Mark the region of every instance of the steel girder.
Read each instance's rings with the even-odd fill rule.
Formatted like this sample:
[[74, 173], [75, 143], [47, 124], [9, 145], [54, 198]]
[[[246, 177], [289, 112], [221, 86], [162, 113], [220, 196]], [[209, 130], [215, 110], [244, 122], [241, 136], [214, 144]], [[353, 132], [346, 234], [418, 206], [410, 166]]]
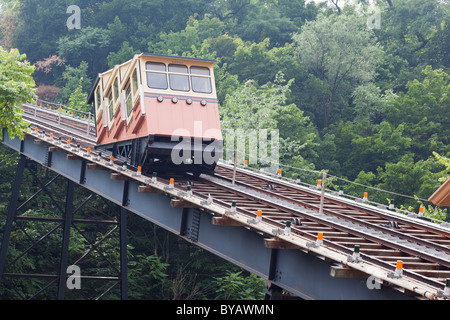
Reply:
[[123, 180], [112, 180], [110, 171], [106, 169], [95, 170], [87, 169], [87, 160], [68, 160], [66, 152], [52, 152], [50, 164], [48, 146], [35, 144], [32, 138], [27, 138], [23, 141], [16, 139], [12, 140], [5, 134], [3, 143], [31, 159], [109, 200], [151, 222], [265, 279], [270, 286], [281, 288], [303, 299], [383, 300], [406, 299], [413, 298], [387, 286], [368, 286], [368, 278], [338, 278], [330, 276], [330, 269], [333, 263], [299, 250], [291, 249], [273, 249], [265, 247], [263, 235], [246, 227], [218, 226], [212, 223], [213, 216], [205, 209], [171, 207], [168, 195], [138, 192], [139, 182]]
[[[120, 259], [118, 268], [114, 268], [117, 272], [118, 276], [100, 276], [92, 275], [80, 277], [87, 279], [105, 281], [114, 281], [113, 285], [107, 288], [100, 297], [104, 295], [116, 285], [120, 285], [120, 297], [124, 300], [128, 298], [126, 246], [126, 216], [128, 212], [125, 207], [120, 207], [120, 211], [116, 214], [116, 220], [94, 219], [74, 219], [74, 215], [93, 197], [95, 193], [88, 195], [75, 209], [74, 202], [74, 195], [75, 187], [80, 182], [63, 178], [67, 185], [65, 198], [62, 206], [50, 193], [49, 187], [56, 181], [61, 180], [61, 175], [57, 174], [44, 183], [35, 171], [37, 167], [30, 164], [33, 160], [42, 165], [44, 160], [47, 169], [51, 164], [52, 153], [48, 153], [46, 158], [41, 158], [38, 162], [35, 157], [30, 157], [22, 151], [31, 149], [36, 157], [36, 150], [27, 140], [19, 141], [12, 148], [19, 152], [19, 159], [13, 184], [2, 239], [0, 253], [0, 280], [4, 277], [14, 278], [43, 279], [48, 279], [47, 284], [31, 296], [22, 298], [34, 299], [49, 288], [56, 285], [56, 299], [63, 300], [67, 289], [66, 285], [69, 250], [69, 242], [71, 227], [78, 231], [90, 245], [90, 249], [75, 263], [81, 263], [92, 251], [96, 251], [98, 246], [106, 239], [118, 233], [120, 248]], [[23, 256], [33, 250], [39, 250], [40, 244], [58, 229], [62, 229], [62, 240], [59, 259], [59, 265], [56, 269], [56, 274], [49, 272], [24, 274], [26, 273], [6, 273], [6, 268], [13, 265]], [[55, 225], [45, 235], [41, 235], [39, 239], [31, 239], [23, 228], [17, 225], [29, 238], [31, 244], [24, 251], [7, 263], [7, 252], [11, 233], [13, 229], [13, 224], [21, 221], [31, 221], [43, 223], [49, 223]], [[24, 210], [41, 191], [49, 196], [55, 207], [59, 209], [63, 217], [44, 217], [21, 215], [19, 212]], [[111, 225], [112, 227], [103, 238], [94, 243], [87, 238], [77, 226], [78, 223], [86, 224]], [[23, 183], [22, 178], [26, 168], [39, 188], [31, 197], [19, 204], [19, 193]], [[13, 142], [7, 136], [3, 137], [8, 141]], [[105, 256], [105, 262], [111, 263]], [[97, 252], [102, 256], [102, 252]]]

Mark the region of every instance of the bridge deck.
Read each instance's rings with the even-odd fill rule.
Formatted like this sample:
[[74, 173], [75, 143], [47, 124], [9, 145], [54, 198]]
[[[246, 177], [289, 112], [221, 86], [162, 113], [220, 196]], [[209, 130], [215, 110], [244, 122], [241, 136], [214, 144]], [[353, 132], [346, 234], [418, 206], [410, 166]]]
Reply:
[[[424, 295], [428, 298], [435, 298], [436, 288], [405, 277], [397, 279], [389, 277], [389, 270], [364, 261], [355, 263], [347, 261], [348, 255], [328, 247], [311, 245], [311, 238], [290, 234], [274, 234], [273, 225], [265, 223], [249, 223], [248, 217], [240, 214], [230, 215], [227, 208], [216, 203], [208, 204], [204, 198], [193, 196], [187, 197], [176, 189], [168, 189], [168, 185], [162, 181], [154, 183], [148, 181], [148, 177], [134, 175], [132, 171], [121, 171], [120, 167], [115, 165], [109, 166], [107, 161], [94, 159], [92, 155], [86, 155], [81, 151], [63, 147], [45, 139], [32, 132], [22, 141], [18, 139], [10, 139], [4, 129], [4, 144], [29, 158], [138, 215], [207, 250], [267, 280], [271, 284], [275, 285], [305, 299], [412, 299], [411, 293], [417, 297]], [[375, 278], [387, 285], [374, 286]], [[51, 163], [47, 162], [51, 152]], [[185, 200], [180, 205], [179, 200]], [[118, 176], [125, 177], [118, 180]]]

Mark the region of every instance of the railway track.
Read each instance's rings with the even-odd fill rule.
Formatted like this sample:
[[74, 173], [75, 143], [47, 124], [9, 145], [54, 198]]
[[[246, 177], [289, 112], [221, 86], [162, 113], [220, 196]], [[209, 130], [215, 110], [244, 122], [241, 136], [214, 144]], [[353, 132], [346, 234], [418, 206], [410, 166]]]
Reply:
[[[333, 197], [328, 194], [323, 203], [323, 213], [328, 216], [333, 220], [340, 220], [349, 225], [349, 223], [369, 228], [375, 233], [383, 233], [392, 237], [399, 237], [402, 241], [406, 241], [417, 246], [431, 246], [435, 248], [437, 256], [441, 255], [448, 259], [442, 262], [447, 265], [450, 257], [450, 230], [439, 226], [435, 224], [429, 224], [409, 218], [404, 215], [392, 213], [385, 210], [378, 210], [369, 206], [356, 205], [353, 201], [346, 201], [337, 197]], [[236, 184], [245, 188], [256, 190], [263, 195], [266, 195], [286, 203], [291, 203], [317, 212], [320, 208], [320, 200], [321, 196], [319, 192], [269, 177], [252, 173], [246, 170], [240, 170], [236, 172]], [[223, 165], [219, 165], [216, 171], [216, 176], [220, 177], [228, 182], [232, 181], [233, 169], [229, 166]]]
[[[362, 253], [369, 257], [376, 258], [378, 265], [390, 265], [395, 268], [395, 264], [399, 260], [404, 261], [404, 269], [409, 269], [429, 279], [436, 284], [443, 284], [450, 275], [450, 231], [445, 229], [417, 222], [407, 218], [361, 207], [329, 196], [325, 197], [323, 213], [319, 215], [320, 193], [284, 183], [275, 179], [262, 176], [240, 170], [236, 174], [236, 186], [242, 186], [238, 189], [250, 196], [238, 206], [243, 208], [248, 212], [255, 212], [259, 208], [268, 219], [275, 221], [281, 225], [288, 220], [292, 221], [292, 229], [302, 235], [313, 237], [319, 232], [323, 232], [323, 239], [346, 252], [358, 245]], [[232, 175], [232, 168], [222, 165], [217, 168], [217, 175], [230, 183]], [[202, 191], [203, 195], [217, 187], [217, 182], [212, 185], [193, 189]], [[230, 189], [221, 193], [232, 192], [237, 188], [230, 185]], [[258, 196], [259, 201], [247, 201], [254, 200]], [[212, 178], [203, 178], [209, 180]]]
[[[211, 203], [228, 210], [236, 203], [236, 213], [246, 222], [245, 227], [254, 228], [260, 222], [269, 226], [269, 231], [263, 231], [268, 238], [277, 238], [289, 224], [290, 234], [307, 240], [310, 246], [304, 250], [309, 252], [316, 246], [319, 236], [322, 246], [351, 258], [357, 250], [361, 260], [384, 270], [396, 270], [399, 261], [403, 263], [401, 276], [433, 289], [432, 298], [439, 292], [441, 298], [450, 298], [441, 294], [450, 276], [450, 230], [441, 226], [384, 210], [329, 194], [325, 196], [320, 210], [321, 196], [320, 192], [285, 181], [239, 168], [234, 172], [231, 166], [219, 163], [214, 176], [202, 175], [196, 179], [188, 175], [178, 176], [158, 175], [158, 182], [168, 186], [171, 179], [175, 178], [174, 189], [179, 197], [170, 194], [174, 198], [184, 198], [189, 186], [194, 196], [202, 201], [206, 207]], [[54, 138], [61, 137], [79, 142], [82, 148], [93, 147], [95, 143], [95, 134], [90, 133], [88, 122], [66, 116], [58, 118], [51, 112], [24, 107], [24, 119], [31, 123], [31, 129], [37, 128], [43, 139], [49, 139], [47, 135], [42, 136], [42, 131], [53, 132]], [[388, 273], [388, 278], [398, 278], [396, 272]], [[236, 179], [233, 184], [233, 173]], [[356, 262], [350, 258], [348, 262]]]
[[56, 139], [62, 138], [60, 139], [65, 142], [69, 140], [76, 145], [77, 143], [84, 147], [93, 147], [96, 143], [96, 136], [95, 123], [89, 121], [89, 120], [76, 118], [68, 114], [62, 113], [57, 110], [48, 109], [27, 104], [22, 106], [23, 112], [22, 117], [24, 121], [29, 122], [32, 130], [37, 128], [44, 131], [48, 134], [52, 133]]

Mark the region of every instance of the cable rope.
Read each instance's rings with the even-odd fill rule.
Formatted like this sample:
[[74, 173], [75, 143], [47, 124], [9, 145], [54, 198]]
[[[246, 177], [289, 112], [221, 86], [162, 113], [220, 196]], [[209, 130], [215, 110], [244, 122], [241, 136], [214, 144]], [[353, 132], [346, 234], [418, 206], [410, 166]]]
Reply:
[[[431, 202], [427, 199], [425, 199], [415, 196], [411, 196], [391, 191], [390, 191], [375, 187], [366, 185], [349, 180], [345, 178], [340, 177], [330, 174], [326, 171], [326, 175], [333, 178], [344, 181], [348, 183], [352, 184], [377, 191], [382, 192], [393, 195], [407, 198], [417, 200], [419, 200], [423, 202]], [[289, 168], [295, 170], [303, 171], [318, 174], [322, 174], [322, 173], [327, 170], [316, 170], [304, 168], [296, 167], [279, 163], [278, 165], [281, 167], [285, 168]], [[248, 155], [249, 158], [257, 160], [255, 157], [251, 157], [251, 155]]]

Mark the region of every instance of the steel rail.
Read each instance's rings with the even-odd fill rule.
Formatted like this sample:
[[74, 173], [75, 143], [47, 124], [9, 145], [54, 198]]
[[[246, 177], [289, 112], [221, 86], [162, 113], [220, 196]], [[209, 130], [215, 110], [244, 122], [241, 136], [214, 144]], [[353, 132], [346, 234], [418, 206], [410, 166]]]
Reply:
[[[356, 228], [349, 227], [342, 224], [335, 220], [331, 221], [325, 217], [326, 215], [320, 215], [317, 213], [313, 213], [306, 211], [301, 211], [281, 203], [276, 203], [260, 195], [259, 201], [265, 201], [272, 206], [296, 216], [300, 215], [311, 219], [315, 221], [341, 230], [357, 236], [370, 239], [378, 243], [380, 243], [388, 247], [393, 247], [393, 249], [397, 249], [410, 254], [417, 255], [426, 259], [430, 259], [430, 261], [437, 262], [445, 266], [450, 268], [450, 260], [443, 259], [418, 250], [412, 249], [405, 245], [401, 245], [395, 242], [390, 241], [378, 236], [373, 236], [361, 231]], [[369, 223], [353, 218], [348, 220], [354, 224], [365, 225], [375, 229], [384, 233], [390, 232], [392, 230], [383, 227], [375, 226]], [[425, 241], [420, 241], [423, 246], [434, 246], [441, 250], [443, 246], [435, 246], [435, 244]], [[421, 240], [414, 237], [406, 237], [408, 241], [417, 241]], [[215, 180], [212, 188], [216, 187], [219, 183]], [[253, 192], [247, 196], [258, 197]], [[317, 206], [310, 205], [310, 208], [314, 209], [318, 209]], [[393, 236], [404, 236], [394, 233]], [[227, 186], [221, 184], [222, 188]], [[230, 188], [231, 191], [236, 189]], [[444, 249], [449, 250], [445, 246]], [[347, 219], [347, 216], [342, 218]], [[326, 213], [328, 210], [324, 210]], [[193, 189], [195, 190], [195, 185]]]
[[[326, 194], [324, 208], [328, 214], [336, 216], [354, 222], [358, 222], [374, 216], [386, 219], [386, 222], [393, 221], [397, 221], [409, 226], [431, 233], [437, 236], [444, 237], [450, 241], [450, 230], [438, 229], [432, 226], [428, 226], [411, 220], [405, 217], [390, 215], [386, 213], [380, 212], [366, 206], [360, 206], [332, 198]], [[268, 181], [275, 185], [274, 189], [265, 189], [260, 187], [256, 187], [255, 184], [240, 181], [236, 179], [236, 183], [243, 186], [257, 190], [270, 196], [301, 205], [307, 208], [318, 209], [318, 205], [307, 201], [318, 200], [320, 196], [310, 190], [300, 189], [297, 185], [283, 183], [270, 177], [266, 181], [261, 177], [256, 177], [250, 172], [239, 171], [239, 174], [247, 181], [246, 177], [251, 177], [259, 179], [258, 182], [267, 183]], [[425, 241], [419, 238], [394, 229], [374, 224], [369, 221], [368, 223], [374, 228], [380, 231], [384, 231], [389, 232], [396, 236], [406, 237], [410, 241], [414, 241], [423, 245], [430, 245], [429, 241]], [[367, 214], [366, 217], [359, 215], [357, 219], [335, 210], [349, 209], [358, 211], [362, 214]], [[436, 249], [450, 253], [450, 246], [446, 246], [435, 243]], [[304, 201], [294, 198], [300, 195], [312, 198]], [[233, 171], [232, 169], [219, 164], [219, 170]], [[214, 175], [230, 181], [230, 177], [217, 173]], [[327, 209], [327, 205], [334, 205], [340, 205], [340, 208]], [[280, 186], [284, 188], [283, 193], [277, 193]], [[403, 228], [400, 230], [412, 231]], [[286, 196], [286, 192], [290, 192]]]
[[[429, 230], [431, 232], [436, 232], [439, 234], [445, 233], [450, 237], [450, 229], [439, 228], [438, 224], [427, 225], [420, 221], [415, 221], [403, 214], [399, 215], [392, 212], [387, 213], [375, 207], [361, 203], [356, 204], [354, 200], [339, 197], [339, 199], [332, 195], [327, 194], [327, 200], [333, 203], [345, 206], [350, 209], [354, 209], [366, 213], [371, 213], [383, 217], [389, 217], [389, 219], [394, 219], [418, 228]], [[252, 178], [264, 182], [270, 182], [287, 189], [286, 191], [293, 190], [300, 192], [304, 195], [310, 196], [317, 199], [321, 196], [309, 188], [300, 185], [285, 181], [279, 178], [275, 178], [269, 175], [264, 175], [256, 173], [252, 171], [243, 169], [238, 167], [236, 172], [247, 179]], [[216, 169], [225, 170], [229, 172], [233, 170], [233, 168], [227, 164], [219, 163]], [[230, 180], [230, 178], [222, 175], [216, 170], [216, 176], [221, 176], [222, 178]]]
[[38, 128], [50, 134], [51, 133], [56, 134], [60, 137], [66, 139], [72, 139], [72, 143], [79, 143], [83, 147], [92, 147], [96, 145], [96, 140], [88, 136], [81, 134], [80, 131], [75, 128], [68, 129], [40, 119], [35, 119], [31, 117], [23, 116], [23, 119], [29, 121], [33, 121], [32, 128]]
[[[200, 179], [196, 182], [202, 182], [204, 187], [212, 188], [208, 190], [197, 191], [195, 182], [192, 188], [193, 193], [206, 200], [211, 195], [215, 195], [214, 201], [225, 208], [230, 207], [230, 203], [226, 200], [221, 199], [220, 194], [223, 192], [228, 195], [232, 194], [243, 199], [251, 199], [258, 204], [251, 210], [242, 208], [238, 205], [236, 210], [240, 213], [251, 218], [255, 218], [255, 210], [260, 209], [275, 208], [280, 210], [280, 219], [275, 219], [275, 213], [271, 211], [271, 217], [269, 218], [262, 216], [262, 220], [272, 224], [276, 229], [285, 225], [281, 221], [285, 220], [289, 213], [293, 217], [297, 216], [333, 229], [344, 231], [350, 234], [360, 236], [375, 243], [380, 243], [389, 248], [389, 242], [377, 237], [370, 237], [360, 232], [356, 233], [354, 229], [338, 225], [319, 216], [305, 212], [300, 212], [291, 208], [276, 204], [264, 198], [255, 199], [254, 194], [248, 194], [243, 191], [237, 190], [232, 187], [221, 184], [204, 179]], [[438, 289], [442, 287], [443, 282], [410, 270], [404, 269], [404, 274], [417, 281], [425, 283]], [[391, 270], [395, 267], [395, 263], [388, 262], [365, 253], [362, 250], [361, 254], [365, 261], [372, 263], [387, 270]], [[332, 241], [326, 240], [326, 236], [324, 236], [323, 243], [328, 247], [347, 255], [352, 255], [352, 249], [338, 243], [339, 241]], [[296, 235], [306, 238], [311, 241], [315, 240], [317, 236], [293, 225], [292, 229]], [[183, 186], [189, 185], [190, 179], [177, 179], [178, 191], [183, 193]], [[416, 256], [416, 250], [405, 250], [405, 248], [394, 248], [412, 256]], [[170, 177], [159, 177], [157, 180], [169, 184]], [[435, 256], [424, 257], [424, 259], [428, 258], [434, 262]], [[235, 202], [239, 203], [239, 198], [235, 198]], [[270, 233], [265, 236], [274, 237]], [[248, 227], [253, 228], [250, 224]], [[324, 235], [328, 232], [324, 231]]]
[[[355, 218], [339, 212], [337, 208], [331, 209], [326, 208], [326, 204], [324, 204], [323, 212], [331, 216], [335, 216], [355, 224], [363, 225], [377, 231], [390, 234], [399, 238], [425, 246], [432, 247], [437, 250], [444, 252], [450, 255], [450, 247], [442, 245], [426, 240], [402, 232], [397, 229], [389, 228], [375, 224], [369, 221], [364, 221], [364, 217]], [[303, 200], [298, 200], [283, 194], [276, 193], [272, 190], [258, 188], [251, 184], [236, 180], [237, 183], [250, 189], [253, 189], [264, 194], [289, 202], [301, 205], [301, 206], [315, 210], [319, 210], [319, 205]], [[437, 235], [445, 237], [447, 235], [443, 232]], [[443, 260], [442, 263], [448, 263], [450, 267], [450, 261]], [[314, 197], [315, 200], [318, 197]], [[335, 203], [334, 201], [329, 203]]]

